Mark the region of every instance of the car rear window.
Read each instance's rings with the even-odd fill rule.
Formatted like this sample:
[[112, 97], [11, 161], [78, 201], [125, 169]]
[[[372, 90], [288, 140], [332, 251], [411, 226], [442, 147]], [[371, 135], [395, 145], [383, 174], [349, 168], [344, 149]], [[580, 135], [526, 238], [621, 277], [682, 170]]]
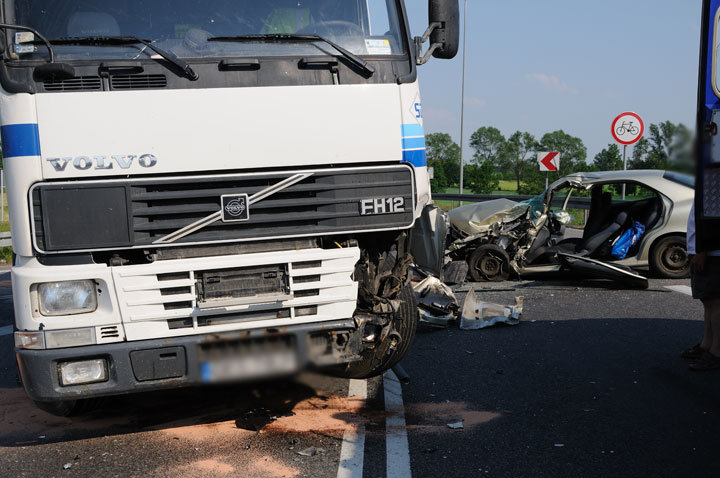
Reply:
[[692, 189], [695, 189], [695, 177], [690, 175], [686, 174], [671, 172], [666, 172], [663, 177], [668, 180], [676, 183], [681, 184]]

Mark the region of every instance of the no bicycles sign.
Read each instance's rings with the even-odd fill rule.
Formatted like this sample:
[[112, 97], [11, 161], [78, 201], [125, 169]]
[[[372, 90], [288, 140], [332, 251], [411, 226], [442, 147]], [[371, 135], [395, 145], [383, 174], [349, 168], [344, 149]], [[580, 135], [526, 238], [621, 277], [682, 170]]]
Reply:
[[619, 143], [626, 146], [634, 144], [640, 140], [644, 133], [644, 123], [642, 119], [638, 114], [631, 112], [625, 112], [617, 117], [613, 122], [612, 127], [612, 134], [615, 140]]

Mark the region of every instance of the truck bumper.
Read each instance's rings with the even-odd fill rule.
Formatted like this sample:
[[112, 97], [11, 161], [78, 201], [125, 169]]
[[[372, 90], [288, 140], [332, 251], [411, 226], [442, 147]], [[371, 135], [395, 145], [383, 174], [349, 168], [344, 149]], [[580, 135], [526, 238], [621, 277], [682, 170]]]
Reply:
[[[310, 367], [320, 367], [346, 363], [359, 359], [360, 335], [352, 319], [280, 328], [265, 328], [230, 333], [183, 337], [49, 350], [16, 350], [16, 356], [24, 387], [30, 398], [37, 401], [57, 401], [126, 394], [155, 390], [202, 385], [218, 382], [240, 382], [292, 374]], [[61, 363], [103, 358], [107, 365], [107, 380], [103, 382], [69, 386], [62, 386], [59, 369]], [[278, 364], [276, 360], [268, 360], [260, 368], [256, 359], [259, 355], [268, 356], [282, 350], [286, 357], [292, 354], [295, 359]], [[219, 374], [212, 369], [226, 371]]]

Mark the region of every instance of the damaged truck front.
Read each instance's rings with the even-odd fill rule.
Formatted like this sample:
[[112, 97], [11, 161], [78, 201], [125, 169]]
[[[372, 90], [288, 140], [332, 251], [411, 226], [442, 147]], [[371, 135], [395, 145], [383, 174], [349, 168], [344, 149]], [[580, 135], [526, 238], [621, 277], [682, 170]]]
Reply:
[[69, 413], [82, 398], [289, 374], [308, 366], [325, 367], [345, 377], [378, 375], [401, 359], [411, 345], [416, 325], [416, 311], [408, 276], [414, 226], [433, 223], [417, 67], [431, 57], [453, 58], [458, 48], [458, 0], [429, 0], [430, 26], [423, 38], [411, 39], [403, 1], [368, 2], [364, 0], [231, 1], [211, 12], [201, 3], [154, 0], [138, 4], [112, 0], [91, 5], [75, 0], [2, 1], [3, 58], [0, 64], [0, 119], [16, 262], [12, 270], [16, 356], [25, 390], [40, 407], [58, 414]]

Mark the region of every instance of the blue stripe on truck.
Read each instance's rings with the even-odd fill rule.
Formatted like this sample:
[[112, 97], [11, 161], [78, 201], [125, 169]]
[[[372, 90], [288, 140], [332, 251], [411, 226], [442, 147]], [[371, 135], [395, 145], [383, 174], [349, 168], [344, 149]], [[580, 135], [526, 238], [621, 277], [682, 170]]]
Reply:
[[403, 162], [411, 164], [416, 167], [424, 167], [427, 165], [426, 156], [426, 152], [425, 149], [421, 150], [403, 151]]
[[13, 124], [11, 125], [5, 125], [0, 127], [0, 134], [2, 138], [2, 151], [4, 157], [40, 156], [40, 150], [39, 133], [37, 124]]
[[411, 137], [424, 136], [424, 129], [422, 125], [416, 124], [402, 124], [402, 135], [405, 139], [405, 137]]
[[404, 138], [402, 141], [404, 150], [411, 149], [422, 149], [426, 148], [425, 139], [424, 137], [419, 137], [417, 138]]

